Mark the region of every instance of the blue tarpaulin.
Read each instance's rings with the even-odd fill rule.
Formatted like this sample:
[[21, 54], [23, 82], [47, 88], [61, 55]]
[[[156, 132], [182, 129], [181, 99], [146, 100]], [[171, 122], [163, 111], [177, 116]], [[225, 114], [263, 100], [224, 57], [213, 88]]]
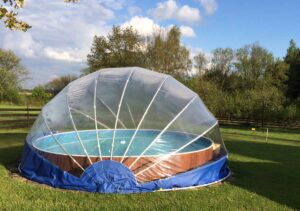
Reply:
[[27, 142], [25, 142], [20, 168], [22, 175], [31, 180], [58, 188], [86, 191], [90, 192], [113, 193], [128, 193], [149, 192], [157, 190], [166, 189], [181, 188], [206, 185], [224, 179], [231, 173], [227, 165], [227, 156], [226, 156], [202, 166], [186, 172], [175, 175], [165, 179], [161, 179], [141, 184], [137, 183], [134, 175], [127, 167], [120, 163], [111, 160], [107, 161], [99, 161], [88, 167], [84, 172], [81, 177], [77, 177], [67, 172], [60, 169], [38, 154], [28, 146]]

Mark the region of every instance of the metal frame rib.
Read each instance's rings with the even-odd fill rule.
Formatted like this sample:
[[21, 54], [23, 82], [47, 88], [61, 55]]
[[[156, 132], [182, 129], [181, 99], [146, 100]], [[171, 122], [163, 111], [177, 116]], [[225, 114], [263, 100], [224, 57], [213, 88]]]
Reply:
[[[114, 112], [103, 100], [99, 98], [98, 100], [100, 100], [100, 101], [112, 114], [116, 119], [116, 115], [117, 116]], [[119, 122], [122, 126], [122, 128], [123, 126], [126, 130], [127, 128], [124, 123], [120, 120], [118, 120]]]
[[[54, 139], [56, 142], [63, 150], [71, 159], [84, 173], [85, 171], [85, 170], [82, 165], [80, 165], [72, 155], [68, 153], [64, 146], [62, 145], [53, 133], [51, 129], [47, 123], [43, 116], [42, 117], [43, 119], [47, 128], [50, 132], [50, 134]], [[90, 175], [91, 174], [86, 174], [97, 184], [99, 184], [99, 182], [94, 179], [95, 178]]]
[[131, 110], [127, 102], [126, 101], [126, 105], [130, 115], [130, 117], [133, 123], [134, 128], [136, 128], [136, 124], [135, 123]]
[[97, 116], [96, 98], [97, 85], [98, 77], [95, 79], [94, 86], [94, 97], [93, 101], [94, 117], [95, 129], [97, 142], [98, 152], [100, 158], [100, 162], [102, 160], [102, 156], [101, 152], [100, 143], [98, 131]]
[[130, 75], [129, 75], [123, 88], [122, 94], [120, 100], [118, 107], [118, 109], [115, 123], [114, 128], [112, 143], [111, 150], [110, 160], [112, 160], [113, 152], [114, 149], [115, 135], [118, 122], [118, 121], [120, 110], [124, 96], [125, 93], [127, 88], [128, 83], [134, 71], [135, 70], [131, 70]]
[[188, 107], [192, 102], [196, 99], [197, 95], [193, 97], [179, 113], [171, 120], [168, 124], [156, 137], [148, 146], [134, 161], [128, 168], [131, 169], [134, 164], [140, 159], [151, 146], [153, 146], [153, 145], [157, 140], [169, 127], [175, 120], [176, 122], [176, 120]]
[[188, 146], [196, 141], [208, 132], [218, 124], [218, 121], [216, 121], [212, 126], [202, 133], [195, 138], [190, 141], [181, 147], [169, 154], [164, 156], [156, 162], [148, 167], [135, 174], [135, 176], [137, 176], [148, 170], [161, 162], [166, 159], [170, 156], [177, 153], [178, 152], [179, 152]]
[[95, 119], [97, 123], [102, 126], [106, 128], [107, 129], [112, 129], [110, 127], [99, 121], [85, 113], [79, 110], [72, 107], [70, 107], [70, 109], [80, 114], [81, 114], [87, 118], [93, 120], [94, 121]]
[[72, 155], [68, 153], [68, 152], [65, 148], [59, 141], [53, 133], [46, 121], [42, 115], [43, 121], [44, 121], [46, 126], [50, 133], [50, 134], [52, 137], [56, 142], [62, 149], [71, 159], [83, 172], [85, 170], [76, 160]]
[[[69, 114], [69, 116], [74, 130], [75, 130], [78, 141], [79, 141], [82, 148], [89, 161], [89, 163], [92, 165], [93, 164], [89, 156], [83, 143], [80, 136], [76, 126], [74, 122], [73, 117], [71, 111], [71, 107], [70, 109], [68, 98], [68, 94], [66, 94], [66, 98]], [[69, 87], [68, 88], [69, 90]]]
[[168, 76], [166, 77], [165, 77], [158, 88], [156, 92], [152, 98], [142, 117], [132, 137], [124, 153], [120, 162], [122, 163], [124, 160], [124, 159], [128, 152], [135, 137], [144, 119], [148, 112], [148, 111], [150, 108], [155, 99], [162, 87], [165, 82], [168, 78], [171, 78]]

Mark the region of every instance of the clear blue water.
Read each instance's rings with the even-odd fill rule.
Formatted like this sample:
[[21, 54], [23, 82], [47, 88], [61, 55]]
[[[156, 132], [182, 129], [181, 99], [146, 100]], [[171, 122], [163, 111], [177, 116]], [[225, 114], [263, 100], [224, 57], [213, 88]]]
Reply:
[[[155, 155], [165, 155], [178, 149], [196, 137], [196, 135], [177, 132], [164, 132], [146, 152], [144, 156]], [[139, 156], [150, 144], [157, 136], [161, 131], [147, 130], [139, 130], [132, 142], [131, 146], [126, 156]], [[85, 156], [83, 149], [77, 137], [76, 132], [70, 132], [66, 133], [57, 133], [55, 135], [58, 140], [64, 147], [68, 153], [68, 154], [75, 155]], [[134, 130], [116, 130], [113, 156], [123, 156], [124, 153], [134, 133]], [[79, 135], [89, 156], [99, 156], [98, 145], [96, 131], [79, 131]], [[53, 137], [48, 135], [33, 142], [34, 147], [42, 151], [57, 154], [66, 154]], [[101, 151], [102, 156], [110, 156], [110, 152], [112, 144], [113, 134], [113, 130], [99, 130], [98, 132]], [[177, 153], [183, 153], [200, 150], [211, 146], [212, 142], [206, 138], [202, 137]]]

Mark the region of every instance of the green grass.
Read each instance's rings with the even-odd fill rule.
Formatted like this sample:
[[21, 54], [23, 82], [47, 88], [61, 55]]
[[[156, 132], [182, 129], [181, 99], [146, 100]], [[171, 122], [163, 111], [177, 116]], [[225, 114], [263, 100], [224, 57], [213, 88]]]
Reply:
[[147, 193], [143, 194], [120, 195], [116, 194], [110, 195], [79, 192], [55, 189], [18, 180], [10, 177], [6, 168], [20, 159], [24, 139], [26, 135], [27, 130], [0, 131], [0, 210], [15, 210], [19, 209], [30, 210], [85, 210], [89, 209], [123, 210], [132, 209], [155, 210], [269, 210], [300, 210], [300, 133], [295, 130], [279, 129], [270, 129], [268, 143], [265, 142], [265, 130], [252, 131], [248, 128], [240, 128], [222, 127], [222, 134], [230, 154], [229, 159], [229, 165], [233, 172], [233, 178], [221, 185], [211, 186], [195, 190]]

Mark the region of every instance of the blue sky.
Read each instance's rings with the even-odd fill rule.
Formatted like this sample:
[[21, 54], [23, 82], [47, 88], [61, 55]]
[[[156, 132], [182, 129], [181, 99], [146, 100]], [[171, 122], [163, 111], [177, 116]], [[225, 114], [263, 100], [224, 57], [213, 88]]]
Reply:
[[69, 74], [78, 74], [80, 69], [86, 66], [86, 55], [89, 51], [94, 35], [107, 35], [113, 25], [132, 26], [142, 34], [147, 35], [152, 34], [154, 30], [167, 30], [173, 25], [178, 25], [182, 32], [182, 41], [190, 50], [192, 56], [201, 51], [209, 55], [212, 50], [218, 47], [224, 47], [239, 48], [246, 44], [257, 42], [264, 47], [273, 52], [276, 57], [283, 57], [289, 44], [290, 39], [294, 39], [300, 46], [300, 0], [294, 0], [187, 0], [183, 1], [169, 0], [154, 1], [146, 0], [141, 1], [129, 0], [121, 0], [117, 1], [109, 0], [86, 0], [76, 4], [67, 4], [60, 0], [41, 0], [37, 1], [31, 0], [26, 0], [26, 7], [20, 11], [20, 18], [30, 23], [34, 27], [27, 32], [13, 32], [5, 28], [0, 23], [0, 48], [11, 49], [22, 59], [23, 63], [31, 72], [31, 79], [26, 81], [25, 87], [31, 88], [39, 84], [43, 84], [60, 75]]

